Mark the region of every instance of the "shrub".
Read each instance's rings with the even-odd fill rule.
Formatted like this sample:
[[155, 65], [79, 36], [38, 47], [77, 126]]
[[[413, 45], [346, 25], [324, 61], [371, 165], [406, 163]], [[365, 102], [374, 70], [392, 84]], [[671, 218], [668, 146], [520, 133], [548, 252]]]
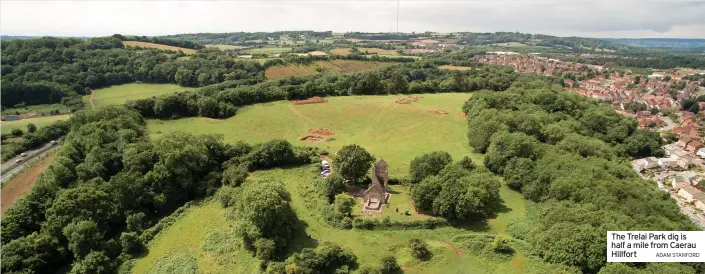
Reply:
[[25, 133], [20, 129], [13, 129], [11, 132], [12, 135], [18, 137], [23, 135]]
[[411, 250], [412, 256], [417, 259], [423, 260], [427, 260], [430, 256], [431, 254], [427, 246], [424, 242], [417, 238], [414, 238], [409, 241], [409, 243]]
[[37, 129], [36, 125], [32, 124], [34, 123], [30, 123], [28, 124], [27, 125], [27, 132], [30, 133], [34, 133]]
[[275, 242], [272, 240], [264, 238], [260, 238], [255, 241], [254, 245], [256, 256], [257, 258], [262, 260], [267, 261], [273, 258], [275, 254], [276, 250]]
[[384, 274], [389, 274], [401, 272], [401, 269], [397, 262], [396, 258], [391, 255], [387, 255], [382, 257], [381, 262], [382, 260], [381, 273]]
[[353, 225], [353, 222], [351, 218], [349, 217], [344, 217], [340, 222], [339, 226], [343, 229], [352, 229]]
[[340, 214], [343, 216], [350, 216], [352, 212], [352, 209], [355, 204], [355, 200], [346, 194], [339, 194], [335, 196], [334, 207], [336, 211], [336, 213]]
[[501, 236], [496, 236], [492, 244], [492, 247], [495, 252], [504, 253], [511, 253], [514, 251], [513, 250], [509, 244], [509, 239], [506, 238]]

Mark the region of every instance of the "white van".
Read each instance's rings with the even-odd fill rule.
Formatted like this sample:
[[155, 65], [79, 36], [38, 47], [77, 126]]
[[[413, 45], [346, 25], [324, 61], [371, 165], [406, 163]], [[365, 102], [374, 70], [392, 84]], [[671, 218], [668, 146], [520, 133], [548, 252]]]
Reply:
[[328, 161], [326, 160], [322, 160], [321, 163], [323, 167], [328, 167], [330, 166]]
[[21, 157], [25, 157], [29, 155], [25, 152], [24, 152], [20, 154]]

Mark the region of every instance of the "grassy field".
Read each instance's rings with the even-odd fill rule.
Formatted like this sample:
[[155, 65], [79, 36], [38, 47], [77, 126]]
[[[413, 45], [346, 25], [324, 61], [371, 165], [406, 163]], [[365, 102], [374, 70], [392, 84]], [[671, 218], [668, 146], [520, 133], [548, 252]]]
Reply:
[[[376, 53], [377, 55], [384, 56], [393, 56], [395, 57], [399, 55], [395, 50], [390, 50], [375, 48], [358, 48], [361, 53], [367, 52], [370, 53]], [[349, 55], [351, 50], [351, 48], [336, 48], [329, 51], [331, 54], [342, 55]]]
[[178, 52], [178, 51], [182, 51], [186, 54], [196, 54], [197, 50], [166, 45], [152, 43], [136, 41], [123, 41], [123, 45], [127, 46], [140, 47], [149, 48], [153, 48], [167, 50]]
[[374, 53], [382, 55], [398, 55], [398, 53], [394, 50], [390, 50], [375, 48], [359, 48], [360, 53], [361, 52], [365, 52]]
[[263, 48], [253, 48], [246, 50], [247, 53], [254, 54], [279, 54], [292, 51], [291, 50], [291, 48], [268, 47], [267, 47]]
[[265, 76], [270, 80], [274, 80], [292, 76], [303, 76], [316, 74], [322, 72], [322, 71], [334, 73], [348, 73], [377, 67], [389, 64], [390, 63], [352, 60], [332, 60], [330, 61], [316, 61], [309, 65], [300, 65], [278, 66], [268, 68], [265, 72]]
[[14, 129], [20, 129], [26, 132], [27, 130], [27, 124], [32, 123], [39, 128], [48, 125], [60, 120], [65, 120], [69, 119], [69, 114], [64, 114], [62, 115], [46, 116], [40, 117], [30, 118], [13, 121], [4, 121], [0, 122], [0, 130], [2, 134], [9, 133]]
[[[412, 104], [399, 104], [395, 103], [402, 95], [386, 96], [365, 96], [327, 97], [328, 102], [321, 104], [294, 105], [287, 101], [282, 101], [245, 107], [240, 110], [236, 116], [223, 120], [211, 119], [199, 117], [174, 120], [148, 120], [148, 129], [156, 139], [163, 133], [174, 131], [182, 131], [194, 133], [216, 133], [223, 134], [227, 143], [242, 140], [253, 143], [266, 141], [276, 138], [284, 138], [296, 145], [317, 146], [334, 153], [342, 146], [355, 143], [364, 147], [379, 159], [383, 158], [390, 163], [390, 176], [404, 176], [408, 171], [408, 164], [415, 157], [421, 154], [438, 150], [448, 151], [456, 160], [467, 155], [480, 162], [480, 155], [472, 153], [467, 143], [467, 122], [459, 116], [463, 104], [471, 95], [457, 92], [444, 94], [424, 94], [420, 100]], [[308, 129], [327, 128], [335, 132], [332, 136], [335, 140], [322, 143], [311, 143], [298, 140], [302, 136], [309, 135]], [[449, 115], [431, 114], [427, 111], [436, 109], [445, 110]]]
[[249, 48], [245, 46], [230, 45], [218, 44], [210, 44], [208, 45], [204, 45], [207, 47], [214, 47], [218, 48], [222, 50], [237, 50]]
[[[409, 161], [420, 154], [438, 150], [448, 151], [456, 161], [467, 155], [481, 165], [482, 156], [471, 152], [467, 144], [467, 122], [459, 116], [461, 105], [472, 95], [462, 93], [424, 94], [420, 100], [411, 104], [395, 104], [402, 95], [372, 96], [329, 97], [324, 104], [293, 105], [288, 100], [245, 107], [234, 117], [224, 120], [193, 118], [168, 121], [148, 120], [148, 129], [152, 138], [159, 138], [168, 131], [182, 131], [196, 134], [211, 133], [222, 134], [227, 142], [242, 140], [255, 143], [283, 137], [296, 145], [318, 146], [334, 153], [343, 145], [355, 143], [363, 146], [378, 159], [382, 158], [389, 163], [389, 174], [393, 177], [407, 177]], [[298, 217], [305, 223], [306, 231], [314, 240], [334, 242], [352, 250], [358, 259], [359, 265], [377, 265], [382, 255], [393, 254], [406, 273], [553, 273], [557, 271], [524, 250], [520, 242], [512, 242], [517, 252], [503, 257], [472, 250], [468, 237], [487, 235], [503, 235], [508, 237], [507, 226], [511, 221], [526, 216], [526, 208], [531, 202], [525, 201], [520, 194], [503, 185], [500, 190], [501, 199], [493, 215], [486, 220], [455, 226], [433, 229], [385, 230], [342, 230], [333, 228], [322, 220], [310, 197], [311, 179], [316, 171], [306, 167], [258, 171], [251, 174], [248, 181], [266, 178], [281, 181], [292, 196], [292, 205]], [[241, 248], [233, 231], [232, 222], [224, 217], [231, 210], [223, 208], [212, 199], [191, 208], [173, 225], [160, 233], [148, 246], [148, 252], [134, 263], [133, 273], [150, 273], [161, 266], [178, 262], [198, 269], [199, 273], [257, 273], [258, 261]], [[392, 185], [389, 206], [384, 206], [381, 214], [363, 214], [359, 208], [362, 202], [360, 198], [353, 214], [366, 218], [389, 217], [393, 220], [401, 221], [430, 218], [414, 211], [408, 186]], [[410, 254], [408, 242], [411, 238], [419, 238], [429, 244], [433, 257], [427, 261], [415, 260]], [[334, 140], [324, 143], [307, 143], [299, 140], [300, 136], [309, 135], [308, 129], [325, 128], [335, 131]], [[428, 110], [447, 110], [449, 115], [433, 115]], [[412, 212], [410, 216], [402, 214], [408, 210]]]
[[[508, 220], [522, 216], [524, 212], [524, 203], [520, 196], [516, 197], [503, 190], [502, 195], [505, 205], [508, 209], [489, 220], [488, 224], [481, 224], [463, 227], [448, 227], [429, 230], [425, 229], [388, 231], [342, 230], [333, 228], [318, 219], [316, 213], [308, 207], [303, 195], [312, 173], [309, 167], [290, 169], [279, 169], [257, 172], [251, 175], [252, 178], [279, 178], [292, 195], [292, 205], [298, 216], [307, 226], [306, 231], [314, 239], [321, 241], [330, 241], [351, 249], [358, 259], [359, 265], [376, 265], [383, 254], [394, 254], [406, 273], [528, 273], [534, 266], [542, 264], [519, 251], [508, 258], [490, 258], [465, 250], [463, 243], [457, 236], [491, 233], [504, 233], [503, 225]], [[158, 235], [148, 247], [149, 252], [135, 263], [132, 273], [149, 273], [154, 267], [188, 257], [198, 268], [199, 273], [256, 273], [258, 261], [236, 244], [225, 252], [210, 252], [204, 250], [214, 235], [228, 235], [233, 238], [231, 222], [224, 217], [227, 211], [214, 201], [206, 201], [202, 205], [191, 208], [173, 225]], [[412, 258], [407, 242], [412, 238], [419, 238], [428, 243], [433, 254], [432, 259], [423, 262]]]
[[[174, 84], [144, 84], [132, 83], [94, 90], [95, 94], [94, 100], [94, 104], [96, 108], [101, 106], [108, 105], [124, 104], [126, 101], [152, 97], [175, 92], [189, 90], [189, 88], [185, 88]], [[82, 98], [87, 108], [91, 107], [89, 102], [90, 98], [90, 95], [85, 95]]]
[[504, 43], [495, 43], [490, 45], [501, 46], [516, 47], [520, 47], [527, 46], [527, 45], [522, 43], [516, 42], [508, 42]]
[[49, 116], [50, 112], [58, 110], [62, 114], [68, 113], [70, 109], [66, 106], [61, 104], [43, 104], [39, 105], [32, 105], [24, 107], [16, 108], [7, 108], [1, 112], [4, 115], [13, 115], [18, 113], [23, 116], [35, 116], [45, 114]]

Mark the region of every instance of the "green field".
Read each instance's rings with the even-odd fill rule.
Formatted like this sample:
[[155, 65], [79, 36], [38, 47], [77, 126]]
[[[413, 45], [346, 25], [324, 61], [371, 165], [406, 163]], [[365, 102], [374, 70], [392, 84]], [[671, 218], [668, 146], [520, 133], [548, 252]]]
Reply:
[[69, 119], [69, 114], [64, 114], [62, 115], [46, 116], [19, 120], [13, 121], [2, 121], [0, 124], [0, 130], [3, 134], [10, 133], [14, 129], [18, 128], [22, 130], [26, 133], [27, 131], [27, 124], [32, 123], [39, 128], [48, 125], [60, 120], [65, 120]]
[[[101, 106], [110, 105], [124, 104], [126, 101], [147, 98], [172, 93], [178, 91], [185, 91], [190, 89], [173, 84], [148, 84], [134, 83], [108, 87], [109, 88], [95, 89], [94, 104], [96, 108]], [[87, 108], [91, 107], [89, 100], [91, 95], [85, 95], [82, 98]]]
[[[317, 218], [312, 209], [306, 206], [306, 200], [302, 197], [312, 173], [309, 167], [290, 169], [278, 169], [253, 173], [252, 177], [268, 177], [280, 179], [292, 195], [292, 205], [298, 217], [307, 224], [306, 232], [315, 240], [334, 242], [351, 249], [357, 257], [359, 265], [376, 265], [383, 254], [394, 254], [406, 273], [525, 273], [542, 263], [520, 251], [507, 258], [488, 258], [465, 249], [462, 241], [457, 236], [491, 233], [504, 233], [504, 225], [508, 220], [522, 216], [524, 212], [524, 203], [520, 195], [505, 189], [501, 193], [508, 209], [489, 220], [488, 226], [481, 223], [464, 228], [460, 227], [448, 227], [431, 230], [426, 229], [412, 230], [342, 230], [333, 228]], [[216, 234], [232, 235], [232, 225], [224, 216], [229, 209], [222, 208], [216, 201], [206, 201], [202, 205], [191, 208], [173, 225], [158, 235], [148, 247], [149, 252], [143, 257], [137, 260], [133, 268], [133, 273], [149, 273], [155, 266], [182, 260], [186, 256], [195, 261], [200, 273], [256, 273], [257, 261], [247, 252], [239, 247], [227, 252], [212, 252], [204, 251], [204, 247], [209, 238]], [[412, 258], [407, 243], [412, 238], [419, 238], [428, 243], [433, 254], [432, 260], [422, 262]]]
[[254, 48], [246, 50], [244, 51], [251, 54], [279, 54], [292, 51], [291, 50], [291, 48], [268, 47], [263, 48]]
[[27, 114], [31, 116], [35, 115], [49, 115], [53, 111], [58, 111], [62, 114], [68, 114], [70, 109], [66, 106], [61, 104], [41, 104], [39, 105], [32, 105], [24, 107], [16, 108], [5, 108], [2, 112], [3, 115], [13, 115], [18, 113], [21, 114]]
[[[472, 153], [467, 144], [467, 121], [458, 115], [463, 104], [471, 95], [463, 93], [424, 94], [420, 100], [411, 104], [395, 104], [402, 95], [329, 97], [324, 104], [293, 105], [288, 100], [245, 107], [234, 117], [224, 120], [193, 118], [167, 121], [148, 120], [148, 130], [154, 139], [170, 131], [183, 131], [197, 134], [212, 133], [222, 134], [227, 142], [242, 140], [253, 143], [262, 142], [276, 138], [284, 138], [296, 145], [318, 146], [334, 153], [342, 146], [353, 143], [361, 145], [379, 159], [384, 158], [389, 164], [389, 174], [393, 177], [407, 177], [409, 162], [420, 154], [438, 150], [448, 151], [457, 160], [467, 155], [482, 166], [482, 155]], [[503, 235], [508, 237], [507, 226], [511, 221], [525, 216], [528, 202], [518, 193], [503, 185], [500, 190], [501, 202], [496, 206], [495, 214], [486, 220], [455, 226], [434, 229], [384, 230], [347, 230], [335, 229], [322, 220], [311, 197], [311, 179], [317, 171], [307, 166], [295, 168], [252, 172], [248, 181], [264, 178], [281, 181], [292, 195], [292, 205], [298, 216], [306, 225], [306, 232], [319, 241], [330, 241], [351, 249], [357, 257], [359, 265], [376, 265], [384, 254], [393, 254], [406, 273], [553, 273], [557, 270], [530, 254], [521, 241], [512, 242], [516, 252], [510, 255], [497, 256], [474, 250], [471, 246], [478, 241], [466, 238], [486, 235]], [[149, 273], [157, 267], [178, 262], [194, 266], [202, 273], [257, 273], [258, 261], [237, 244], [237, 237], [232, 234], [232, 222], [224, 217], [231, 210], [222, 208], [217, 202], [207, 200], [191, 208], [173, 225], [159, 234], [148, 246], [148, 252], [134, 263], [133, 273]], [[394, 185], [390, 187], [391, 196], [389, 206], [384, 206], [381, 214], [363, 214], [360, 209], [361, 199], [354, 211], [355, 216], [367, 218], [382, 218], [386, 216], [395, 221], [419, 220], [430, 217], [415, 212], [409, 196], [410, 186]], [[419, 238], [429, 244], [434, 257], [424, 262], [412, 258], [407, 242], [412, 238]], [[310, 128], [325, 128], [333, 130], [335, 140], [323, 143], [307, 143], [299, 140], [300, 136], [309, 135]], [[216, 236], [236, 242], [220, 248], [221, 252], [210, 252]], [[446, 110], [448, 115], [430, 114], [428, 110]], [[412, 212], [411, 216], [403, 215], [408, 210]]]
[[[384, 158], [390, 165], [390, 176], [397, 177], [407, 175], [409, 162], [415, 157], [424, 153], [440, 150], [448, 151], [456, 159], [469, 155], [476, 161], [480, 161], [480, 155], [472, 153], [467, 143], [467, 122], [458, 115], [464, 102], [469, 98], [471, 94], [455, 93], [447, 94], [424, 94], [422, 99], [412, 104], [396, 104], [396, 100], [405, 96], [398, 95], [388, 96], [355, 96], [326, 98], [327, 103], [320, 104], [294, 105], [287, 101], [283, 101], [244, 107], [233, 117], [223, 120], [211, 119], [200, 117], [175, 120], [148, 120], [148, 128], [153, 137], [158, 138], [160, 134], [172, 131], [182, 131], [199, 134], [206, 133], [214, 133], [223, 134], [227, 143], [242, 140], [253, 143], [262, 142], [277, 138], [283, 138], [297, 145], [316, 146], [334, 153], [342, 146], [355, 143], [364, 147], [379, 159]], [[309, 135], [308, 129], [328, 128], [336, 133], [332, 136], [335, 140], [322, 143], [312, 143], [300, 141], [299, 137]], [[447, 115], [431, 114], [427, 111], [437, 109], [448, 111]]]

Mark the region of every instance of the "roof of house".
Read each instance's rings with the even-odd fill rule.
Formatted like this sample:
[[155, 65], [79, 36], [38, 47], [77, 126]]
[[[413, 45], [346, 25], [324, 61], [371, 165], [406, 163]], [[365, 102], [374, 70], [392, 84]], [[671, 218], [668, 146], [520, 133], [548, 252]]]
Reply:
[[694, 200], [699, 200], [697, 201], [705, 202], [705, 193], [688, 184], [684, 184], [686, 185], [682, 185], [680, 189], [692, 195]]

